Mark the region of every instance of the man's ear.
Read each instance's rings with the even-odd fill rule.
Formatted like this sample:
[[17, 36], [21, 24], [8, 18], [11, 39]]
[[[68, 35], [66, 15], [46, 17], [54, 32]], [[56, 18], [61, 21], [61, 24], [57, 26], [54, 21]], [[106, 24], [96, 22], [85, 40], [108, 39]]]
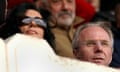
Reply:
[[73, 49], [73, 53], [76, 59], [77, 58], [79, 57], [78, 51], [79, 50], [75, 48]]
[[80, 60], [81, 60], [81, 53], [80, 53], [78, 48], [74, 48], [73, 51], [73, 53], [75, 57], [76, 58]]

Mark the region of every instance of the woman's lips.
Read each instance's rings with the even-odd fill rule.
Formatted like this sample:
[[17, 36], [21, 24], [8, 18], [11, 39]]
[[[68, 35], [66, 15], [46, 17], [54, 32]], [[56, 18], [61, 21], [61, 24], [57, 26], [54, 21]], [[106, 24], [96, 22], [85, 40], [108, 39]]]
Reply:
[[33, 30], [29, 30], [25, 33], [30, 34], [37, 34], [37, 32]]

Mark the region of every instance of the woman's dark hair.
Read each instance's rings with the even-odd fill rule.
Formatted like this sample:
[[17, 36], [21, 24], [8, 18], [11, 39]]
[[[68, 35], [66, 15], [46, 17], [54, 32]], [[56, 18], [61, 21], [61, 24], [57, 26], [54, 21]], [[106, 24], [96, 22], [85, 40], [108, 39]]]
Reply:
[[0, 0], [0, 25], [3, 24], [3, 23], [5, 19], [5, 14], [6, 4], [6, 0]]
[[47, 18], [48, 17], [44, 14], [42, 13], [47, 13], [45, 10], [41, 9], [40, 10], [36, 8], [37, 7], [33, 4], [29, 3], [23, 3], [17, 6], [12, 10], [11, 11], [8, 16], [6, 20], [6, 24], [4, 25], [0, 31], [0, 36], [5, 39], [9, 37], [10, 36], [11, 36], [16, 33], [21, 33], [20, 28], [19, 30], [19, 25], [21, 22], [20, 18], [24, 16], [25, 16], [25, 12], [29, 9], [32, 9], [36, 11], [40, 12], [41, 16], [42, 14], [43, 19], [47, 25], [47, 27], [42, 29], [44, 29], [44, 39], [46, 39], [53, 49], [55, 47], [54, 40], [54, 36], [50, 29], [50, 27], [47, 21], [48, 21]]

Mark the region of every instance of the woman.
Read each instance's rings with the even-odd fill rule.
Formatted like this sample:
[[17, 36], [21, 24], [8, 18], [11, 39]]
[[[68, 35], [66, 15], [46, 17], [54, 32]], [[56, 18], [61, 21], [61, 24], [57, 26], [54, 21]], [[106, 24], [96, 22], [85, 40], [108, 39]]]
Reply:
[[54, 36], [51, 32], [49, 28], [49, 26], [47, 22], [47, 19], [44, 18], [46, 18], [45, 13], [45, 11], [41, 9], [42, 10], [38, 10], [33, 4], [29, 3], [24, 3], [19, 5], [11, 11], [7, 19], [6, 24], [2, 29], [0, 33], [1, 33], [1, 37], [6, 38], [16, 33], [21, 33], [33, 36], [39, 38], [43, 38], [47, 40], [50, 45], [54, 48]]

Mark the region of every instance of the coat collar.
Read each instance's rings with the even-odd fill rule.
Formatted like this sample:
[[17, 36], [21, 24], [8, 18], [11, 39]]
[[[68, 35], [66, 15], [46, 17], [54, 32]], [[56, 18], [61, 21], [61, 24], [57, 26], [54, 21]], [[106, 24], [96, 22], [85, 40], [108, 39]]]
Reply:
[[[84, 22], [84, 19], [80, 17], [76, 16], [73, 22], [73, 24], [71, 24], [71, 26], [69, 28], [77, 26], [81, 23]], [[49, 23], [52, 28], [57, 28], [55, 27], [61, 28], [58, 26], [50, 20], [49, 19]]]

